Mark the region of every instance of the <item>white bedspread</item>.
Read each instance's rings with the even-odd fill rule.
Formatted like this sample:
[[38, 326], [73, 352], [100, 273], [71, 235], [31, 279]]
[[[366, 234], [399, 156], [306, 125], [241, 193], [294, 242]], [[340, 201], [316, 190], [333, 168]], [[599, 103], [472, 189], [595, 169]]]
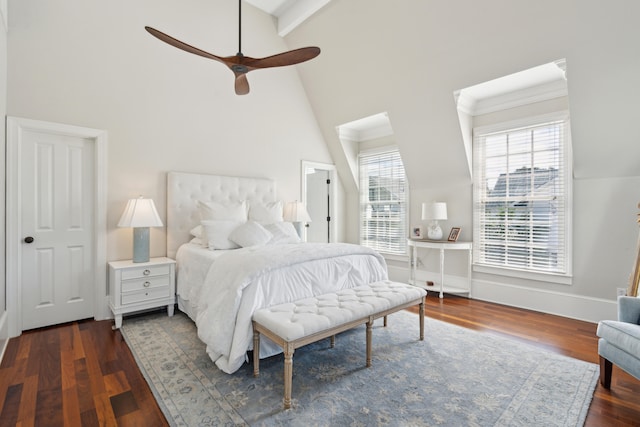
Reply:
[[[304, 243], [298, 244], [272, 245], [239, 249], [226, 252], [217, 258], [208, 273], [199, 295], [196, 322], [200, 339], [207, 344], [207, 353], [220, 369], [231, 374], [241, 367], [245, 360], [246, 352], [252, 345], [252, 314], [257, 309], [387, 279], [387, 270], [384, 258], [375, 251], [356, 245], [338, 243], [328, 244]], [[261, 354], [264, 358], [278, 351], [274, 345], [266, 354]]]
[[214, 262], [226, 252], [225, 250], [217, 250], [213, 251], [203, 247], [199, 244], [187, 243], [180, 246], [176, 254], [177, 268], [177, 291], [179, 308], [191, 317], [195, 322], [196, 318], [198, 301], [200, 297], [200, 293], [208, 273]]

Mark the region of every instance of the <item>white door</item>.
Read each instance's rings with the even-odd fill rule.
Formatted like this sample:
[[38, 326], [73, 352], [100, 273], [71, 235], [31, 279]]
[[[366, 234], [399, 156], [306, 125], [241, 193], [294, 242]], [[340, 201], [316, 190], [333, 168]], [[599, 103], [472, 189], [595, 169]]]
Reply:
[[18, 228], [7, 234], [8, 246], [18, 245], [11, 264], [15, 266], [16, 293], [19, 297], [21, 331], [95, 316], [97, 230], [96, 209], [102, 209], [96, 202], [96, 139], [77, 132], [61, 132], [55, 125], [50, 129], [46, 126], [24, 126], [18, 129], [14, 127], [14, 135], [8, 139], [8, 144], [18, 157], [18, 163], [11, 168], [13, 177], [8, 186], [8, 193], [15, 196], [8, 198], [7, 210], [15, 213], [16, 224], [7, 223], [9, 229], [13, 225]]
[[335, 169], [333, 165], [303, 161], [303, 199], [307, 210], [310, 216], [312, 221], [306, 224], [306, 242], [322, 242], [327, 243], [335, 241], [335, 197], [334, 193], [335, 183], [334, 173]]
[[312, 173], [307, 173], [306, 177], [307, 181], [307, 194], [306, 207], [312, 221], [306, 224], [306, 242], [319, 242], [330, 243], [330, 223], [331, 219], [330, 208], [330, 195], [329, 188], [330, 184], [329, 171], [324, 170], [314, 169]]

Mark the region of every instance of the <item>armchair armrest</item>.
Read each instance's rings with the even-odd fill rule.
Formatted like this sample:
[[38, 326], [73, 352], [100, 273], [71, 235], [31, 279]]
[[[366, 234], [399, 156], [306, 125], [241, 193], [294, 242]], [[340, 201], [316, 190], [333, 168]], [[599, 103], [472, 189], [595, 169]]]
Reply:
[[618, 320], [622, 322], [631, 323], [636, 325], [640, 324], [640, 298], [636, 297], [626, 296], [619, 296], [618, 299]]

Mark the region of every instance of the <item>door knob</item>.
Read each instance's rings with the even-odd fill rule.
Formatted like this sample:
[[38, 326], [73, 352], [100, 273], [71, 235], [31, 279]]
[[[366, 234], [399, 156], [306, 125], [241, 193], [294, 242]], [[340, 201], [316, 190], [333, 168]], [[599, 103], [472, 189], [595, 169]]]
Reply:
[[34, 240], [34, 238], [30, 236], [24, 238], [24, 242], [29, 244], [33, 242]]

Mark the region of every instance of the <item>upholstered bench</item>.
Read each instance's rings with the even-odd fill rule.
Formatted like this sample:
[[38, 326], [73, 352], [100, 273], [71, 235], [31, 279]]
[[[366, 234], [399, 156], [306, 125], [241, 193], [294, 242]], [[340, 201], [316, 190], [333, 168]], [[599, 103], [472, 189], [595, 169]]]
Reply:
[[367, 285], [282, 304], [258, 310], [253, 314], [253, 348], [254, 376], [259, 376], [259, 360], [260, 334], [264, 335], [283, 348], [284, 354], [284, 408], [288, 409], [291, 405], [293, 354], [296, 348], [330, 337], [332, 348], [336, 334], [366, 323], [366, 367], [371, 366], [371, 346], [373, 320], [385, 316], [385, 327], [387, 315], [410, 306], [419, 305], [420, 340], [424, 340], [424, 303], [427, 291], [418, 287], [386, 280]]

